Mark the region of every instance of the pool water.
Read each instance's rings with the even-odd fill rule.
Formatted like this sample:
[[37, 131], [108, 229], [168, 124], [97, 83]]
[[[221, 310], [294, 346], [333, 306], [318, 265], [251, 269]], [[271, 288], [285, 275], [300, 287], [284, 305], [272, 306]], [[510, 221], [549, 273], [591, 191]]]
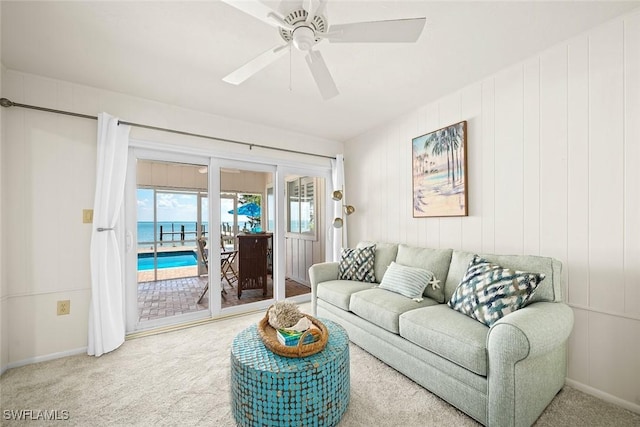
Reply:
[[[177, 251], [175, 252], [161, 252], [157, 254], [158, 269], [197, 266], [197, 259], [195, 251]], [[142, 254], [138, 254], [138, 271], [150, 270], [154, 269], [154, 253], [144, 253]]]

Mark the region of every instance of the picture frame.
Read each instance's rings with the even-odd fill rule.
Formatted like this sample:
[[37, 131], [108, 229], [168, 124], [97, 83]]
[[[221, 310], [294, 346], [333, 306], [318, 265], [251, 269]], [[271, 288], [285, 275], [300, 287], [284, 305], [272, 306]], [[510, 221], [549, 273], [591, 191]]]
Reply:
[[468, 216], [467, 163], [467, 121], [461, 121], [412, 139], [412, 209], [414, 218], [429, 217], [449, 217]]

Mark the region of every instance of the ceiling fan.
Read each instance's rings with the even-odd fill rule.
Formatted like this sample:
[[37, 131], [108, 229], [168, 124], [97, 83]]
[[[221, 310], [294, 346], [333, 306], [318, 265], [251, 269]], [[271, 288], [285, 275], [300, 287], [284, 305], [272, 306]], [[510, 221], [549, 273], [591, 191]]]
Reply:
[[307, 53], [305, 59], [323, 98], [327, 100], [336, 96], [339, 92], [328, 68], [320, 52], [313, 49], [316, 44], [325, 39], [331, 42], [347, 43], [390, 42], [416, 42], [425, 26], [426, 17], [416, 18], [329, 25], [327, 18], [323, 15], [327, 0], [303, 0], [301, 6], [296, 7], [283, 16], [259, 0], [221, 0], [224, 2], [268, 24], [278, 28], [280, 35], [285, 42], [266, 51], [223, 78], [225, 82], [238, 85], [284, 55], [291, 44], [297, 49]]

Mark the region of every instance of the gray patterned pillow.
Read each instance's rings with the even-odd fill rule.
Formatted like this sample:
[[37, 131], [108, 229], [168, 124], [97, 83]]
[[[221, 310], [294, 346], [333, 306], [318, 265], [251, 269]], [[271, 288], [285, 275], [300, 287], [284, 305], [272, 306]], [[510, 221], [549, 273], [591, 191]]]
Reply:
[[475, 255], [460, 283], [448, 303], [449, 306], [458, 311], [489, 326], [491, 326], [502, 317], [525, 306], [532, 297], [539, 283], [544, 279], [545, 275], [541, 273], [530, 273], [504, 268]]
[[353, 280], [371, 283], [375, 283], [374, 267], [375, 253], [375, 245], [362, 248], [343, 248], [341, 252], [341, 256], [339, 264], [339, 279], [344, 280]]

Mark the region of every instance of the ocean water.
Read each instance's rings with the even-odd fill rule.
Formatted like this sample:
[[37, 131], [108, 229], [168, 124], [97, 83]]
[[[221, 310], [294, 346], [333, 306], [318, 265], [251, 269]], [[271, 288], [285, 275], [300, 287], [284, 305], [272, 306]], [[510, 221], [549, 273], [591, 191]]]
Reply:
[[[162, 227], [162, 241], [166, 246], [173, 245], [173, 242], [179, 243], [182, 240], [181, 231], [184, 225], [184, 239], [188, 241], [195, 241], [196, 237], [196, 222], [157, 222], [155, 230], [153, 221], [142, 221], [137, 223], [137, 239], [138, 247], [145, 248], [150, 248], [154, 241], [154, 233], [160, 243], [160, 232]], [[312, 227], [309, 223], [300, 224], [296, 221], [292, 221], [292, 230], [298, 230], [300, 226], [304, 232]], [[240, 221], [238, 225], [240, 229], [249, 226], [248, 222], [244, 222]], [[207, 237], [209, 229], [208, 223], [202, 224]], [[272, 224], [271, 229], [274, 229]]]

